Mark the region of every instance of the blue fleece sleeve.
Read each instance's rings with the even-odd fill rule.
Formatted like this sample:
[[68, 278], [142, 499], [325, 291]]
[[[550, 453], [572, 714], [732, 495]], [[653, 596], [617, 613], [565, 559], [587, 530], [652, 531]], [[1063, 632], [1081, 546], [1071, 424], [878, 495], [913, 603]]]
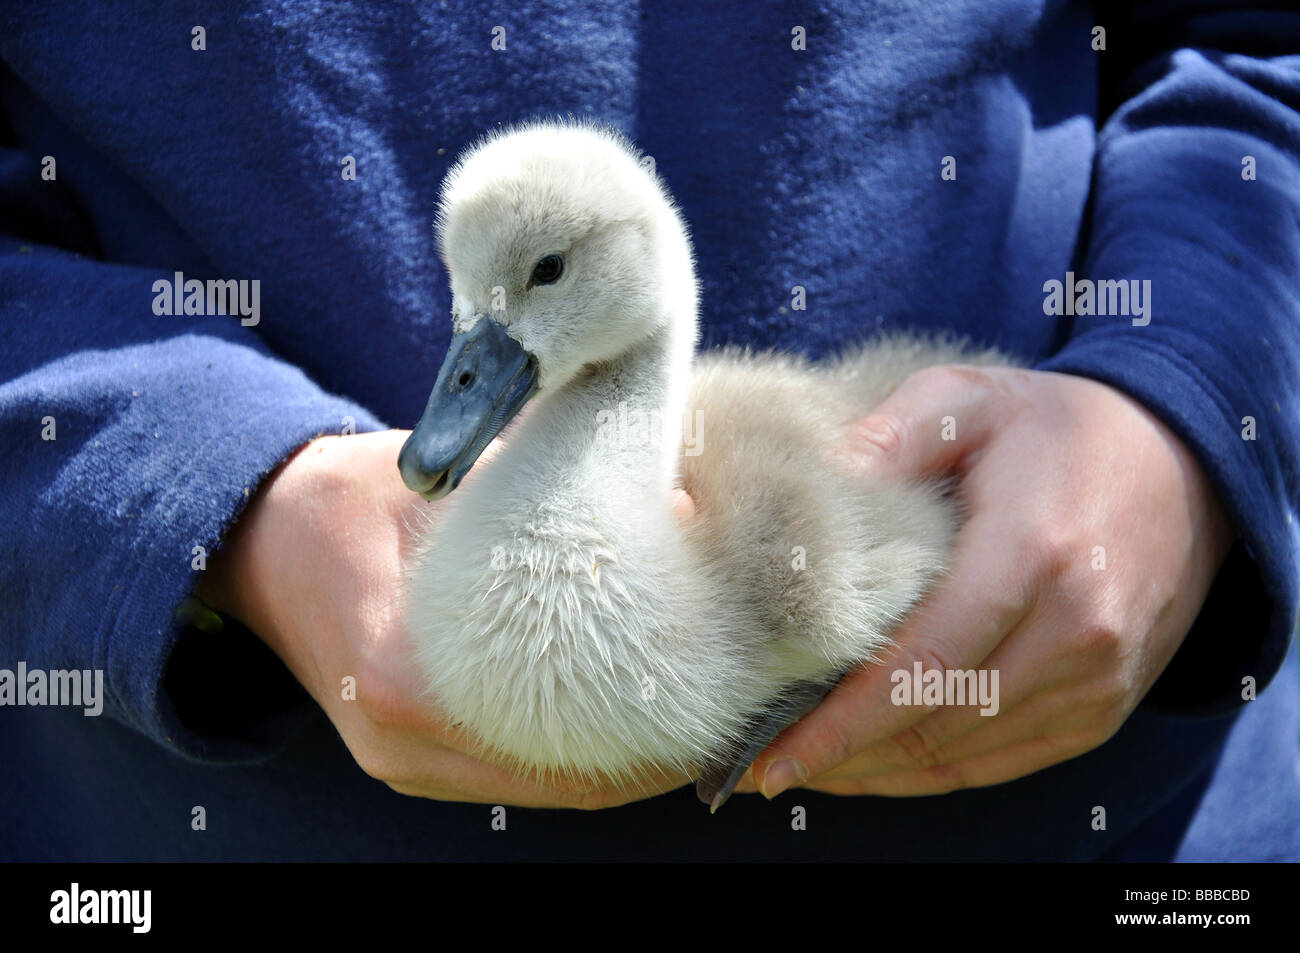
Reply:
[[1242, 703], [1242, 680], [1251, 675], [1261, 689], [1277, 670], [1296, 625], [1300, 538], [1296, 515], [1300, 492], [1300, 56], [1279, 54], [1300, 50], [1300, 14], [1218, 9], [1219, 3], [1133, 4], [1100, 21], [1108, 28], [1109, 86], [1116, 104], [1099, 134], [1089, 235], [1081, 251], [1078, 278], [1149, 282], [1148, 315], [1075, 315], [1068, 344], [1040, 368], [1096, 378], [1132, 395], [1170, 426], [1198, 457], [1242, 537], [1179, 656], [1148, 702], [1180, 712], [1216, 712]]
[[[273, 752], [310, 704], [273, 656], [237, 625], [205, 639], [219, 641], [187, 654], [186, 672], [173, 671], [177, 646], [199, 635], [176, 621], [177, 607], [197, 584], [196, 546], [211, 554], [262, 478], [294, 450], [318, 434], [379, 429], [382, 424], [363, 408], [322, 391], [298, 369], [274, 357], [236, 316], [155, 315], [153, 282], [168, 276], [146, 269], [109, 264], [36, 242], [36, 233], [59, 230], [60, 210], [31, 193], [43, 187], [34, 158], [0, 152], [0, 285], [0, 668], [103, 670], [104, 712], [186, 757], [217, 761], [254, 759]], [[182, 683], [204, 697], [176, 697], [172, 686]]]

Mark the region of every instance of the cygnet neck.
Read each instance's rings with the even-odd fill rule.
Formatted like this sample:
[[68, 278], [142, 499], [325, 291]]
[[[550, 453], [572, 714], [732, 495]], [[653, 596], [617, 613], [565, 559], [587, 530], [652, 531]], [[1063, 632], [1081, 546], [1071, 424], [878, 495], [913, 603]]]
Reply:
[[693, 344], [693, 326], [684, 329], [672, 321], [640, 341], [613, 360], [587, 366], [581, 373], [539, 406], [530, 427], [559, 436], [570, 435], [569, 440], [557, 439], [548, 442], [558, 452], [578, 453], [584, 460], [568, 459], [567, 466], [572, 470], [583, 468], [610, 486], [666, 494], [676, 480], [682, 443], [682, 421], [687, 395]]

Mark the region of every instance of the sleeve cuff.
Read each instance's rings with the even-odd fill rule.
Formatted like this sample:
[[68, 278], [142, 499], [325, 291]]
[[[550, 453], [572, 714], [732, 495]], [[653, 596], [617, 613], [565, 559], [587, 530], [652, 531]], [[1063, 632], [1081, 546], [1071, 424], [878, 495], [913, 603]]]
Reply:
[[233, 399], [259, 407], [223, 406], [222, 419], [241, 421], [236, 433], [220, 433], [207, 440], [162, 495], [149, 522], [166, 530], [152, 537], [136, 539], [133, 568], [121, 582], [121, 597], [96, 655], [105, 669], [109, 709], [151, 739], [187, 758], [210, 762], [247, 762], [268, 758], [285, 745], [317, 708], [276, 656], [241, 625], [229, 620], [220, 633], [203, 633], [177, 619], [175, 610], [197, 585], [198, 575], [191, 567], [193, 547], [201, 545], [210, 557], [264, 477], [298, 448], [319, 435], [339, 432], [345, 416], [354, 420], [356, 433], [383, 429], [379, 421], [357, 406], [322, 393], [311, 399], [263, 390], [255, 396], [243, 392]]

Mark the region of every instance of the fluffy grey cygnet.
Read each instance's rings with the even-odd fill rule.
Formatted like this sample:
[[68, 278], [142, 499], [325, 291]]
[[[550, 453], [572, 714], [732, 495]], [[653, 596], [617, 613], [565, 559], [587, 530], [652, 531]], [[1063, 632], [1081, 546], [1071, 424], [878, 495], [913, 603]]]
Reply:
[[[959, 517], [956, 504], [937, 483], [889, 484], [858, 472], [843, 454], [850, 428], [914, 370], [940, 363], [1009, 363], [1004, 357], [947, 342], [889, 337], [817, 366], [787, 355], [723, 352], [696, 357], [698, 293], [688, 229], [665, 187], [621, 135], [589, 124], [541, 123], [506, 129], [471, 146], [445, 179], [437, 226], [453, 297], [453, 339], [424, 414], [399, 457], [404, 481], [430, 500], [454, 491], [491, 440], [526, 406], [494, 454], [439, 509], [412, 568], [407, 611], [419, 663], [439, 706], [481, 741], [483, 755], [538, 776], [601, 777], [626, 782], [664, 769], [697, 774], [700, 799], [718, 809], [762, 747], [820, 700], [846, 670], [878, 657], [894, 629], [943, 571]], [[674, 489], [689, 491], [697, 513], [687, 521], [673, 514]]]

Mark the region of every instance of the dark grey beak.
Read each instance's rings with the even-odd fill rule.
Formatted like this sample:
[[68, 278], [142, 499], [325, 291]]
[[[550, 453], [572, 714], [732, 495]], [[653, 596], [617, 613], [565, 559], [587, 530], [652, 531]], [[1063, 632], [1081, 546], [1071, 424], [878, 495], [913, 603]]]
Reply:
[[538, 376], [536, 360], [495, 321], [482, 315], [468, 332], [454, 335], [421, 419], [401, 450], [398, 464], [405, 485], [429, 500], [436, 500], [453, 491], [483, 451], [537, 390]]

